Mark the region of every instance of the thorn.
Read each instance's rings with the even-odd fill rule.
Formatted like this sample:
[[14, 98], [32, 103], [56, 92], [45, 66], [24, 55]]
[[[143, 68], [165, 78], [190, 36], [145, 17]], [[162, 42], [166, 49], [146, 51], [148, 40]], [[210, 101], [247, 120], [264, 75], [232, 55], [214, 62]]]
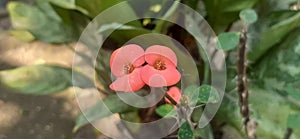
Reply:
[[242, 93], [242, 98], [245, 99], [246, 99], [247, 94], [245, 93], [246, 92]]

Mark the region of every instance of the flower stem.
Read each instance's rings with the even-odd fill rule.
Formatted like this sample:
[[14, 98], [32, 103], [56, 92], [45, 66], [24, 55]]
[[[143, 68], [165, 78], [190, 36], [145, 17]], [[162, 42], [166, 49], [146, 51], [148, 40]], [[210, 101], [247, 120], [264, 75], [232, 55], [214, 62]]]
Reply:
[[165, 95], [168, 100], [174, 105], [175, 105], [176, 107], [177, 103], [171, 96], [166, 93]]

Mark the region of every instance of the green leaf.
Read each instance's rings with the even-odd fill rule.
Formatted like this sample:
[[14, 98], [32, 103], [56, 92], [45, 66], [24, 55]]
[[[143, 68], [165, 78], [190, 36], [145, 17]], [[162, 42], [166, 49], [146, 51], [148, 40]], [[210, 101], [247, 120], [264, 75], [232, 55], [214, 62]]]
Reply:
[[11, 30], [10, 32], [13, 36], [22, 41], [27, 42], [33, 41], [35, 38], [31, 33], [26, 30]]
[[203, 85], [201, 86], [196, 90], [199, 91], [198, 102], [205, 103], [216, 103], [220, 100], [219, 95], [216, 89], [211, 86], [207, 85]]
[[[129, 28], [125, 28], [126, 26], [123, 26], [123, 28], [117, 29], [110, 34], [109, 38], [110, 38], [117, 42], [121, 44], [123, 44], [127, 42], [133, 38], [141, 35], [151, 33], [151, 32], [152, 31], [141, 28], [137, 28], [132, 26], [127, 26]], [[110, 29], [112, 29], [111, 27]]]
[[[252, 117], [257, 121], [259, 125], [258, 128], [257, 133], [260, 138], [268, 138], [281, 139], [283, 135], [284, 136], [287, 126], [287, 119], [291, 112], [292, 113], [299, 113], [299, 110], [294, 109], [288, 101], [283, 97], [276, 92], [272, 91], [265, 90], [251, 89], [251, 94], [249, 100], [252, 111]], [[292, 139], [296, 139], [300, 137], [300, 133], [294, 132]]]
[[[276, 14], [276, 16], [272, 16], [272, 15], [263, 22], [264, 21], [258, 22], [257, 23], [255, 27], [254, 25], [254, 30], [250, 30], [250, 33], [254, 34], [258, 34], [259, 33], [261, 35], [256, 35], [256, 37], [251, 40], [250, 41], [252, 46], [248, 54], [248, 59], [253, 63], [254, 63], [262, 57], [265, 53], [269, 51], [272, 47], [277, 46], [276, 44], [280, 43], [288, 34], [300, 25], [300, 12], [281, 12]], [[273, 21], [270, 25], [270, 20], [275, 20], [272, 18], [280, 18], [278, 17], [283, 16], [285, 17], [283, 19], [278, 22], [273, 23]], [[257, 31], [256, 28], [260, 29], [262, 30]], [[284, 15], [290, 15], [287, 17]], [[267, 24], [269, 25], [264, 25]], [[259, 40], [254, 40], [257, 39]]]
[[287, 123], [287, 127], [293, 129], [300, 129], [300, 113], [296, 113], [294, 114], [290, 114], [288, 117]]
[[251, 8], [256, 4], [258, 0], [203, 0], [204, 3], [206, 8], [208, 17], [207, 17], [209, 23], [217, 34], [224, 31], [230, 24], [239, 19], [239, 14], [242, 10]]
[[233, 95], [229, 97], [225, 97], [230, 94], [227, 94], [222, 100], [222, 103], [215, 117], [215, 118], [217, 122], [215, 123], [219, 126], [221, 126], [225, 123], [226, 123], [231, 126], [235, 128], [240, 131], [244, 130], [243, 129], [241, 122], [242, 121], [242, 117], [240, 114], [240, 110], [239, 105], [237, 101], [238, 101], [238, 96], [237, 94], [233, 94]]
[[[203, 113], [203, 108], [201, 107], [196, 107], [195, 109], [194, 107], [191, 117], [192, 122], [197, 123], [199, 122], [201, 117]], [[203, 105], [204, 106], [203, 104], [199, 104], [199, 105]]]
[[198, 101], [199, 92], [197, 91], [198, 87], [199, 86], [191, 85], [189, 86], [188, 87], [184, 89], [183, 93], [189, 98], [189, 102], [191, 106], [196, 105]]
[[[136, 108], [132, 107], [125, 103], [120, 99], [118, 95], [115, 95], [111, 95], [104, 98], [104, 99], [93, 106], [83, 111], [83, 114], [79, 115], [76, 119], [76, 124], [73, 130], [74, 131], [76, 131], [81, 127], [91, 122], [104, 118], [113, 114], [114, 113], [124, 113], [136, 110]], [[128, 95], [125, 93], [121, 94], [118, 94], [121, 95]]]
[[[265, 139], [282, 139], [285, 133], [287, 126], [287, 118], [290, 113], [299, 113], [299, 110], [295, 110], [294, 108], [290, 106], [290, 103], [286, 101], [284, 97], [281, 96], [277, 93], [273, 91], [263, 90], [255, 88], [250, 88], [249, 102], [251, 118], [257, 122], [259, 126], [257, 128], [257, 137]], [[241, 135], [244, 135], [244, 131], [241, 123], [242, 117], [240, 113], [240, 108], [238, 102], [239, 95], [235, 94], [229, 94], [225, 95], [224, 100], [223, 98], [222, 104], [215, 118], [216, 124], [217, 126], [221, 126], [225, 124], [228, 124], [233, 127], [239, 131]], [[291, 139], [298, 139], [300, 136], [300, 132], [295, 130]], [[230, 96], [231, 97], [225, 97]]]
[[289, 95], [296, 100], [300, 102], [300, 91], [294, 88], [288, 88], [286, 91], [288, 94]]
[[290, 7], [292, 4], [297, 2], [297, 0], [261, 0], [257, 6], [256, 5], [257, 12], [258, 10], [258, 15], [263, 16], [270, 14], [271, 12], [280, 11], [290, 10]]
[[[112, 53], [112, 51], [104, 50], [106, 49], [100, 49], [98, 53], [97, 62], [95, 66], [96, 72], [96, 78], [97, 82], [98, 82], [102, 83], [98, 85], [100, 87], [108, 91], [108, 92], [112, 91], [114, 91], [110, 89], [109, 86], [111, 82], [111, 72], [107, 72], [110, 71], [110, 57]], [[90, 60], [88, 59], [88, 61], [92, 61]]]
[[184, 122], [180, 127], [178, 133], [178, 139], [194, 139], [194, 134], [193, 130], [189, 124], [188, 122]]
[[240, 34], [238, 33], [230, 32], [226, 32], [228, 33], [222, 33], [218, 36], [218, 40], [219, 42], [217, 46], [217, 50], [218, 49], [226, 51], [231, 50], [237, 47], [237, 46], [239, 42], [239, 38]]
[[190, 101], [190, 105], [196, 105], [198, 103], [215, 103], [219, 101], [220, 100], [219, 95], [216, 89], [213, 87], [209, 85], [201, 85], [200, 87], [194, 86], [196, 85], [191, 85], [186, 88], [183, 93], [188, 97]]
[[[94, 17], [93, 24], [90, 24], [86, 30], [91, 30], [89, 31], [85, 31], [83, 36], [81, 36], [81, 40], [80, 41], [85, 44], [90, 48], [88, 49], [94, 49], [98, 46], [94, 43], [99, 41], [98, 40], [97, 38], [104, 36], [102, 37], [109, 37], [113, 40], [122, 45], [128, 41], [129, 40], [139, 35], [147, 33], [151, 33], [149, 32], [151, 31], [143, 29], [139, 20], [135, 20], [125, 24], [123, 24], [124, 21], [130, 19], [138, 19], [138, 18], [133, 10], [129, 5], [128, 2], [125, 2], [120, 5], [121, 4], [117, 4], [114, 8], [119, 10], [113, 10], [107, 11], [105, 11], [110, 13], [108, 14], [101, 14], [95, 18]], [[89, 2], [84, 0], [83, 3], [86, 2], [90, 3]], [[119, 14], [121, 13], [127, 13], [125, 14]], [[94, 32], [96, 31], [97, 33]]]
[[[72, 86], [72, 70], [70, 69], [57, 66], [49, 65], [36, 65], [34, 66], [20, 67], [20, 68], [5, 70], [0, 71], [0, 80], [1, 84], [14, 90], [19, 93], [35, 95], [42, 95], [54, 93], [61, 91], [71, 86]], [[83, 75], [77, 72], [73, 72], [74, 81], [77, 81], [76, 85], [81, 87], [85, 87], [93, 85], [93, 82], [88, 79]]]
[[[285, 133], [287, 126], [287, 121], [289, 114], [294, 113], [299, 113], [298, 101], [299, 99], [297, 88], [298, 90], [300, 83], [300, 74], [299, 69], [300, 65], [299, 61], [300, 59], [299, 55], [297, 51], [300, 47], [300, 37], [299, 39], [300, 28], [298, 27], [289, 32], [284, 37], [280, 43], [274, 45], [268, 52], [264, 54], [263, 58], [258, 61], [253, 67], [249, 68], [255, 76], [249, 76], [252, 81], [251, 84], [253, 86], [258, 86], [264, 90], [250, 90], [250, 99], [252, 114], [256, 117], [259, 124], [258, 129], [258, 135], [262, 138], [271, 138], [278, 139], [282, 138]], [[291, 138], [295, 139], [300, 138], [300, 133], [298, 128], [297, 131], [293, 132], [293, 134]], [[287, 16], [289, 21], [290, 16], [294, 16], [296, 13]], [[279, 15], [283, 15], [280, 11]], [[277, 25], [277, 22], [272, 23]]]
[[[162, 19], [166, 19], [177, 18], [179, 14], [178, 15], [178, 10], [177, 10], [180, 3], [181, 2], [175, 1], [174, 1], [171, 7], [169, 7], [165, 14], [160, 18]], [[170, 27], [174, 24], [170, 22], [166, 22], [166, 20], [157, 20], [156, 23], [155, 28], [153, 30], [154, 32], [158, 32], [164, 34], [166, 34], [168, 31], [169, 27]], [[168, 7], [167, 5], [166, 7]]]
[[50, 3], [51, 1], [51, 3], [66, 9], [76, 9], [75, 0], [48, 0]]
[[253, 23], [256, 22], [258, 17], [257, 16], [256, 12], [254, 10], [250, 9], [246, 9], [246, 10], [241, 11], [239, 15], [242, 20], [248, 25]]
[[54, 11], [53, 7], [51, 6], [47, 0], [34, 0], [35, 3], [37, 8], [43, 12], [46, 16], [52, 19], [59, 21], [61, 21], [61, 19], [58, 14]]
[[85, 15], [89, 15], [89, 12], [85, 9], [77, 5], [76, 6], [76, 1], [74, 0], [46, 0], [48, 1], [52, 4], [62, 8], [65, 9], [72, 10], [76, 10], [84, 14]]
[[251, 89], [251, 94], [249, 97], [249, 102], [251, 107], [252, 113], [252, 117], [257, 121], [259, 125], [257, 131], [258, 137], [263, 138], [281, 139], [284, 134], [286, 129], [286, 119], [289, 114], [292, 110], [289, 105], [284, 99], [284, 98], [274, 92], [271, 92], [263, 90]]
[[257, 86], [271, 90], [276, 90], [293, 94], [293, 91], [286, 89], [293, 88], [298, 88], [300, 85], [300, 72], [299, 70], [300, 66], [299, 62], [300, 58], [300, 54], [297, 52], [300, 47], [300, 37], [299, 39], [300, 27], [293, 30], [295, 31], [290, 32], [288, 36], [286, 36], [284, 40], [275, 48], [266, 54], [265, 53], [264, 59], [260, 60], [261, 61], [251, 68], [254, 75], [252, 76], [248, 76], [252, 79], [256, 79], [252, 83]]
[[197, 10], [199, 7], [199, 2], [202, 2], [198, 0], [190, 0], [188, 1], [182, 1], [182, 3], [190, 7], [195, 10]]
[[89, 1], [85, 0], [75, 0], [75, 4], [79, 7], [81, 7], [87, 11], [87, 13], [90, 17], [94, 18], [95, 17], [100, 13], [106, 9], [119, 3], [125, 1], [123, 0], [87, 0]]
[[[141, 17], [160, 17], [170, 11], [172, 11], [172, 8], [169, 6], [173, 3], [175, 3], [175, 1], [164, 0], [160, 0], [142, 1], [128, 0], [127, 2], [129, 3], [132, 8], [133, 6], [133, 8], [138, 16]], [[151, 24], [152, 21], [148, 22]]]
[[[106, 13], [101, 13], [101, 14], [97, 13], [97, 15], [99, 14], [99, 16], [94, 19], [94, 22], [98, 24], [95, 25], [99, 27], [103, 25], [108, 25], [112, 23], [122, 23], [127, 20], [130, 19], [139, 19], [138, 17], [128, 2], [124, 2], [124, 0], [101, 0], [103, 1], [98, 1], [95, 3], [99, 3], [105, 2], [107, 3], [106, 4], [102, 4], [100, 7], [105, 5], [109, 6], [103, 9], [99, 8], [99, 6], [96, 6], [96, 4], [94, 4], [95, 8], [100, 10], [102, 11], [111, 6], [108, 5], [116, 5], [112, 7], [114, 8], [112, 9], [119, 9], [117, 10], [113, 10], [105, 11]], [[130, 23], [126, 23], [126, 25], [134, 26], [135, 27], [140, 28], [142, 27], [140, 22], [139, 20], [135, 20], [133, 21], [128, 22]], [[84, 3], [88, 3], [88, 5], [92, 5], [93, 4], [84, 0], [78, 0], [81, 1]], [[119, 2], [113, 3], [115, 2], [113, 1], [121, 1]], [[116, 4], [119, 3], [122, 2], [122, 4]], [[121, 13], [127, 13], [125, 14], [119, 14]], [[107, 1], [111, 1], [110, 2], [106, 2]], [[108, 13], [106, 12], [110, 12]], [[111, 16], [112, 15], [114, 16]]]
[[177, 113], [176, 112], [173, 105], [167, 104], [166, 104], [159, 106], [156, 110], [156, 112], [159, 116], [164, 117], [172, 117], [176, 116]]
[[63, 22], [55, 13], [51, 7], [49, 7], [48, 3], [42, 2], [44, 3], [40, 3], [40, 6], [45, 7], [47, 7], [47, 11], [43, 11], [42, 9], [35, 7], [19, 2], [10, 2], [8, 5], [8, 9], [13, 27], [18, 30], [27, 30], [31, 33], [38, 39], [47, 42], [52, 43], [56, 43], [71, 42], [76, 40], [78, 36], [78, 34], [73, 27], [64, 23]]

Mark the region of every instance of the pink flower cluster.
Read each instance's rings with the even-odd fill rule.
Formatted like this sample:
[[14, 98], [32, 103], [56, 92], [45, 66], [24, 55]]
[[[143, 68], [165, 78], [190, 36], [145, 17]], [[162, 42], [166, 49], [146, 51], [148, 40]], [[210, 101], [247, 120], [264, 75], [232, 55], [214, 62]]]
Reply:
[[181, 76], [178, 70], [176, 69], [177, 65], [177, 58], [175, 53], [169, 48], [165, 46], [158, 45], [154, 45], [149, 47], [145, 50], [138, 45], [134, 44], [129, 44], [114, 51], [111, 56], [110, 61], [110, 65], [112, 74], [118, 78], [109, 86], [112, 90], [126, 92], [134, 92], [140, 90], [145, 85], [152, 87], [157, 87], [170, 86], [174, 85], [179, 82]]

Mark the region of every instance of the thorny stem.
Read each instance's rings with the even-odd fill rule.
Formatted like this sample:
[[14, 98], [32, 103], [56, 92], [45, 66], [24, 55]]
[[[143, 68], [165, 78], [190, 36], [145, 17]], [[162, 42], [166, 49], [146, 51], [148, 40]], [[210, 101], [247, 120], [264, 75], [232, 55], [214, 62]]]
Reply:
[[240, 37], [238, 49], [238, 59], [237, 63], [238, 83], [238, 89], [237, 91], [239, 95], [240, 111], [241, 114], [243, 118], [243, 125], [245, 126], [245, 130], [247, 135], [249, 139], [256, 139], [256, 128], [257, 124], [255, 121], [251, 121], [249, 111], [249, 106], [248, 99], [249, 93], [247, 87], [247, 79], [246, 72], [247, 68], [246, 61], [246, 47], [247, 37], [246, 35], [247, 29], [244, 29], [241, 34]]

